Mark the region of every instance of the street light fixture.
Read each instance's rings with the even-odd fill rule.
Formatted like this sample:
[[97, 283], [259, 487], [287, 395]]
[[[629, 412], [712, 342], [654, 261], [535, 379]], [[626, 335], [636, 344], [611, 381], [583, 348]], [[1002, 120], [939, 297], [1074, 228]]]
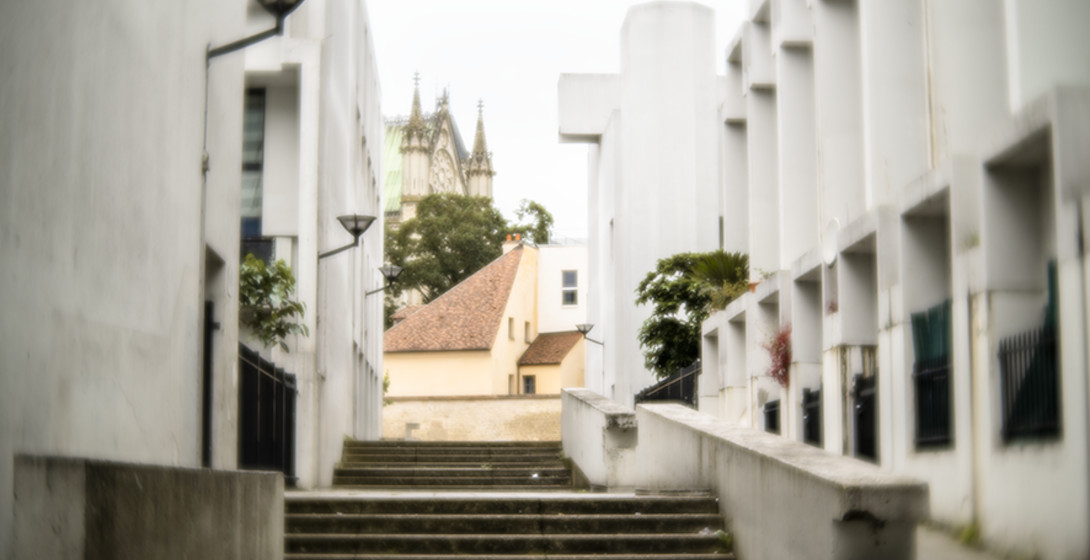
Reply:
[[577, 324], [576, 329], [583, 335], [584, 339], [589, 341], [600, 345], [604, 347], [604, 343], [595, 339], [589, 338], [588, 333], [593, 329], [594, 325], [585, 323], [583, 324]]
[[382, 291], [391, 286], [401, 273], [403, 268], [395, 265], [385, 265], [379, 269], [386, 280], [386, 285], [376, 289], [366, 292], [365, 297]]
[[287, 15], [296, 9], [304, 0], [257, 0], [259, 5], [275, 18], [276, 23], [273, 28], [238, 40], [220, 47], [209, 49], [206, 56], [207, 60], [237, 51], [274, 36], [281, 35], [283, 31], [283, 22]]
[[356, 246], [361, 236], [371, 225], [377, 219], [373, 216], [353, 214], [341, 216], [337, 218], [341, 224], [353, 237], [353, 241], [347, 245], [321, 253], [317, 256], [319, 260], [336, 254]]

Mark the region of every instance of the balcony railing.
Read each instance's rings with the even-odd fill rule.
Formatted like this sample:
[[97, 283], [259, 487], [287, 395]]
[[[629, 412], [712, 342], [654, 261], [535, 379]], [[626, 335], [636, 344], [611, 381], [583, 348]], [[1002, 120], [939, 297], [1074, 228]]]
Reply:
[[802, 394], [803, 428], [803, 442], [820, 447], [823, 443], [822, 436], [822, 389], [812, 390], [804, 388]]
[[765, 422], [765, 431], [771, 433], [779, 434], [781, 432], [780, 427], [780, 402], [778, 399], [766, 402], [763, 409]]
[[635, 403], [659, 401], [671, 401], [680, 402], [694, 408], [697, 406], [697, 389], [698, 378], [702, 370], [700, 360], [697, 361], [655, 384], [644, 389], [635, 395]]
[[1003, 426], [1002, 430], [1003, 440], [1009, 442], [1016, 439], [1058, 437], [1061, 433], [1056, 331], [1053, 327], [1048, 326], [1001, 340], [999, 346], [999, 355]]
[[950, 360], [948, 356], [916, 361], [913, 374], [916, 404], [916, 437], [915, 442], [917, 447], [934, 447], [947, 445], [952, 441], [951, 432], [950, 379]]

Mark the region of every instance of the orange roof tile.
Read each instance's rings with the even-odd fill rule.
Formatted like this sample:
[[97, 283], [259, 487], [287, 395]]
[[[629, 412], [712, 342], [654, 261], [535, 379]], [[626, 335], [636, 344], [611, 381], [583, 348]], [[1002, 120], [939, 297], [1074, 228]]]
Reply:
[[571, 332], [545, 333], [540, 333], [519, 360], [519, 366], [560, 364], [577, 342], [584, 336], [576, 330]]
[[431, 302], [392, 327], [385, 333], [384, 352], [413, 352], [475, 350], [489, 350], [495, 340], [523, 252], [520, 246], [500, 257]]

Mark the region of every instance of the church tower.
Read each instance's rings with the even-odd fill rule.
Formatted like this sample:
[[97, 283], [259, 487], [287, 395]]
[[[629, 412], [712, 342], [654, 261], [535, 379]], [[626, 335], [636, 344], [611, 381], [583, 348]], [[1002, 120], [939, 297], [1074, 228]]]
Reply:
[[402, 220], [409, 220], [415, 215], [416, 202], [428, 193], [429, 157], [429, 144], [426, 127], [421, 109], [419, 91], [419, 73], [415, 77], [415, 85], [410, 118], [404, 130], [404, 135], [400, 149], [402, 156]]
[[483, 101], [479, 101], [478, 106], [479, 111], [473, 150], [469, 157], [467, 166], [468, 186], [467, 192], [471, 196], [477, 196], [492, 197], [492, 178], [495, 174], [492, 166], [491, 155], [487, 150], [483, 124]]

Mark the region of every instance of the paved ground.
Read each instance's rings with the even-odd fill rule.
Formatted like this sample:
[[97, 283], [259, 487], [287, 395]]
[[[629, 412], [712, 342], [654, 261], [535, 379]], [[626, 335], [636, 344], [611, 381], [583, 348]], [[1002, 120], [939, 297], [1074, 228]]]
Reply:
[[917, 532], [917, 559], [925, 560], [1000, 560], [1001, 556], [965, 546], [959, 543], [952, 535], [934, 528], [920, 526]]

